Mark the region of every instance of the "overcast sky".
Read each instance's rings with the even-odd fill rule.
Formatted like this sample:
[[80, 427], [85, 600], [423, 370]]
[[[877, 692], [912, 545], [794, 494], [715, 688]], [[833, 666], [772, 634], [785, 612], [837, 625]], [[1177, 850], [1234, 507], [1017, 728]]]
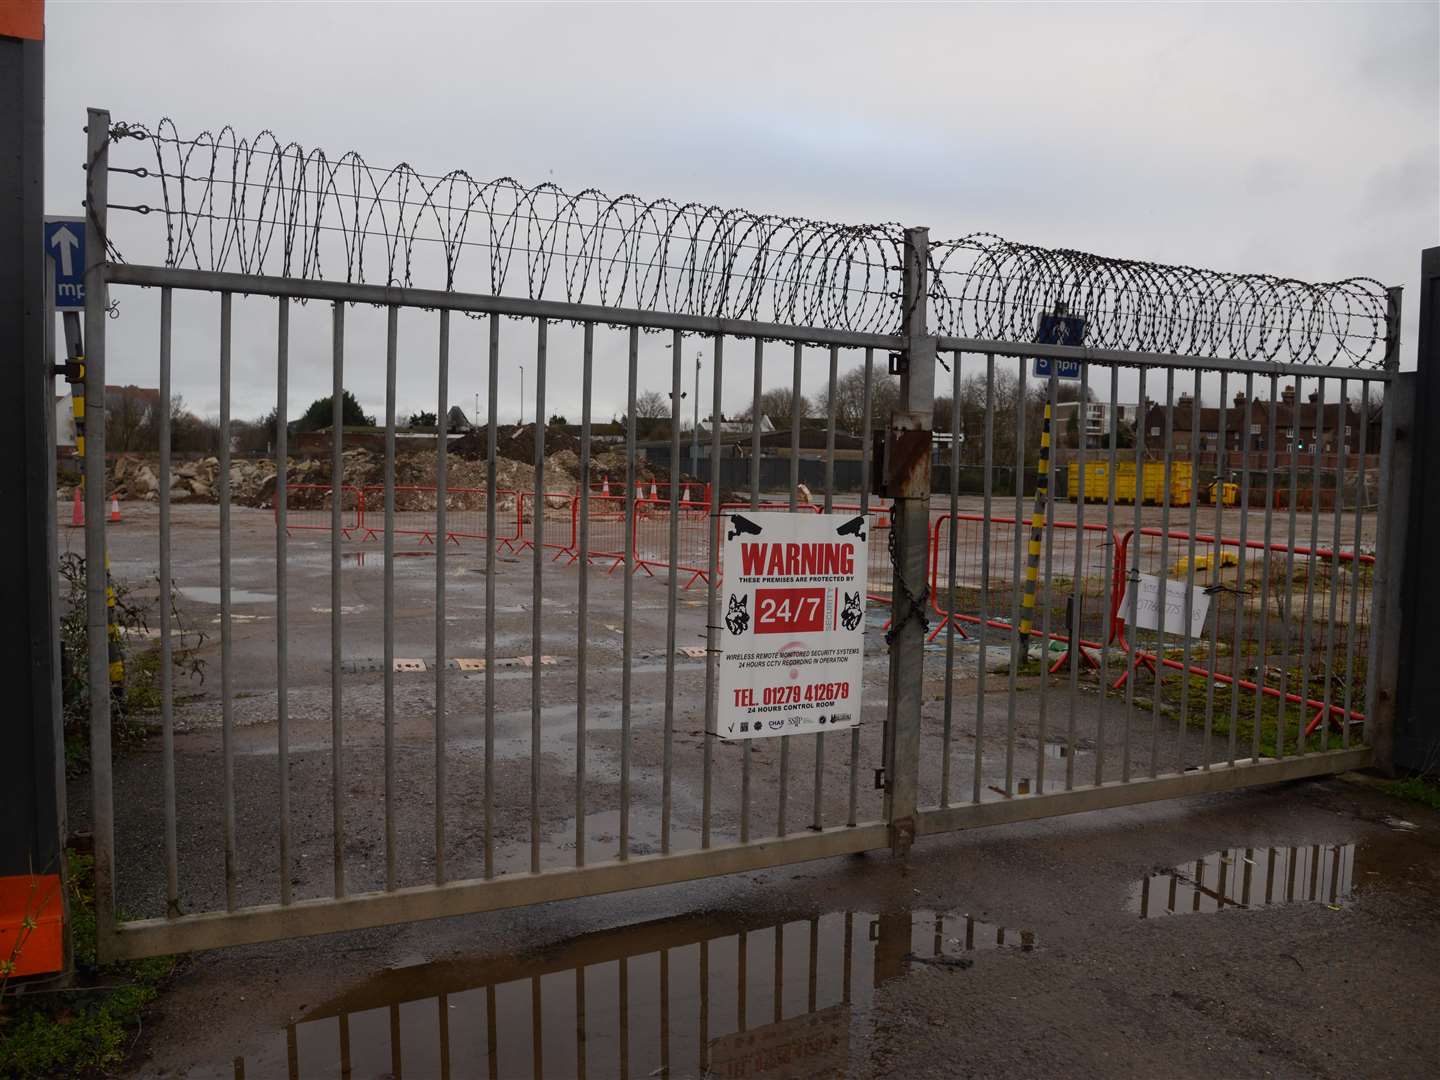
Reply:
[[[1407, 287], [1405, 366], [1413, 365], [1419, 250], [1440, 241], [1440, 11], [1436, 3], [1188, 6], [590, 5], [87, 3], [51, 0], [47, 6], [47, 202], [51, 213], [79, 212], [85, 106], [107, 106], [115, 119], [153, 123], [168, 114], [186, 135], [227, 124], [338, 153], [355, 148], [371, 162], [545, 182], [854, 223], [892, 221], [929, 226], [935, 239], [988, 230], [1021, 241], [1125, 257], [1325, 280], [1364, 275]], [[176, 309], [176, 390], [200, 413], [217, 412], [214, 300], [187, 297]], [[238, 306], [234, 416], [257, 416], [274, 404], [273, 303]], [[119, 288], [120, 318], [110, 324], [110, 381], [156, 385], [154, 294]], [[314, 305], [296, 317], [290, 414], [329, 389], [328, 315]], [[383, 318], [357, 311], [349, 328], [348, 382], [372, 412], [383, 408]], [[434, 326], [417, 318], [405, 326], [400, 411], [434, 407]], [[485, 408], [479, 325], [463, 319], [452, 360], [452, 401]], [[561, 336], [549, 362], [547, 409], [578, 420], [580, 404], [572, 339]], [[623, 342], [603, 332], [594, 411], [600, 420], [624, 410]], [[520, 350], [534, 346], [508, 329], [498, 408], [504, 421], [517, 416]], [[725, 411], [743, 407], [750, 381], [748, 342], [728, 353]], [[163, 238], [163, 220], [131, 218], [115, 227], [123, 252]], [[640, 388], [669, 388], [668, 356], [660, 339], [647, 341]], [[765, 384], [788, 382], [788, 356], [777, 346]], [[806, 391], [824, 383], [825, 362], [807, 356]], [[695, 376], [688, 342], [686, 388]]]

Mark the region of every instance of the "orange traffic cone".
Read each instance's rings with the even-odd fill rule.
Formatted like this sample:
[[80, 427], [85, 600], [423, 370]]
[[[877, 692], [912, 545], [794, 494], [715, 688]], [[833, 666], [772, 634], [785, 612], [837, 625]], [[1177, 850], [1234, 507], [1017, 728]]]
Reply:
[[682, 489], [682, 502], [690, 502], [690, 493], [688, 485]]
[[111, 506], [108, 521], [110, 523], [119, 523], [122, 521], [118, 501], [118, 497], [112, 494]]
[[658, 500], [659, 497], [658, 486], [656, 482], [652, 481], [650, 495], [651, 500]]
[[645, 495], [642, 483], [637, 482], [636, 491], [636, 495], [637, 499], [644, 500]]
[[609, 497], [611, 493], [608, 477], [606, 477], [603, 482], [602, 493], [603, 496]]
[[71, 527], [83, 527], [85, 524], [85, 517], [81, 486], [77, 484], [74, 489], [73, 498]]

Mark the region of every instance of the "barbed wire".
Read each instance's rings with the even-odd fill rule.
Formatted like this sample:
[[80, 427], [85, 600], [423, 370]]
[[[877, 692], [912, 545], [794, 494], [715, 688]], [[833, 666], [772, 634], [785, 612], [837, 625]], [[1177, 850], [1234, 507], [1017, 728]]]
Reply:
[[465, 275], [478, 291], [568, 302], [879, 333], [897, 330], [900, 229], [894, 225], [852, 226], [628, 195], [611, 197], [590, 188], [574, 196], [549, 183], [528, 188], [509, 177], [481, 182], [462, 171], [430, 176], [405, 165], [375, 168], [353, 151], [332, 160], [321, 150], [283, 143], [268, 130], [246, 140], [229, 127], [183, 140], [167, 118], [152, 131], [140, 125], [116, 125], [116, 136], [146, 141], [154, 155], [155, 170], [130, 174], [155, 183], [166, 226], [166, 265], [413, 287], [423, 262], [416, 244], [437, 241], [443, 264], [443, 289], [454, 290], [462, 280], [462, 255], [484, 248], [478, 272]]
[[1216, 358], [1235, 358], [1308, 364], [1378, 366], [1383, 359], [1386, 330], [1387, 295], [1380, 282], [1364, 277], [1324, 283], [1103, 257], [1084, 252], [1016, 243], [985, 232], [930, 245], [930, 312], [932, 329], [943, 335], [1011, 341], [1034, 340], [1039, 316], [1061, 305], [1086, 320], [1086, 346]]
[[[333, 158], [265, 131], [247, 140], [229, 126], [184, 139], [168, 117], [155, 126], [113, 124], [112, 142], [146, 146], [144, 165], [112, 160], [111, 171], [152, 186], [153, 202], [112, 203], [112, 208], [164, 215], [166, 265], [177, 267], [406, 287], [439, 287], [622, 308], [882, 334], [900, 333], [905, 234], [898, 224], [850, 225], [628, 195], [612, 197], [592, 188], [571, 195], [550, 182], [529, 188], [509, 177], [480, 182], [463, 171], [428, 175], [405, 164], [374, 168], [354, 151]], [[989, 233], [931, 244], [927, 321], [936, 334], [1022, 343], [1034, 340], [1038, 316], [1061, 302], [1088, 321], [1086, 344], [1094, 347], [1308, 363], [1378, 364], [1384, 341], [1386, 298], [1380, 283], [1364, 278], [1322, 284], [1132, 261], [1014, 243]]]

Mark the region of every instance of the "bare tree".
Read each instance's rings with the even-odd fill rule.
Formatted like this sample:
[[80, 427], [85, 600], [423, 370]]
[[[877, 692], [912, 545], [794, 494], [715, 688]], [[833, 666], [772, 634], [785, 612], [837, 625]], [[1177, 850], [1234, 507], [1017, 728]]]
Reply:
[[[816, 403], [816, 414], [823, 416], [834, 414], [837, 429], [852, 434], [861, 434], [865, 419], [864, 404], [866, 373], [864, 367], [858, 367], [837, 378], [833, 404], [829, 398], [828, 389], [821, 394]], [[879, 430], [886, 425], [899, 400], [898, 381], [884, 372], [872, 376], [870, 412], [874, 429]]]
[[[794, 399], [792, 388], [787, 386], [770, 388], [763, 392], [760, 399], [760, 410], [763, 417], [767, 418], [778, 428], [785, 429], [791, 425]], [[815, 409], [811, 402], [802, 394], [799, 400], [800, 416], [802, 420], [815, 414]], [[749, 406], [736, 415], [741, 419], [751, 419], [753, 409]]]
[[642, 435], [652, 434], [662, 426], [661, 422], [670, 420], [671, 414], [670, 404], [666, 395], [654, 390], [647, 390], [637, 395], [635, 406], [636, 432]]

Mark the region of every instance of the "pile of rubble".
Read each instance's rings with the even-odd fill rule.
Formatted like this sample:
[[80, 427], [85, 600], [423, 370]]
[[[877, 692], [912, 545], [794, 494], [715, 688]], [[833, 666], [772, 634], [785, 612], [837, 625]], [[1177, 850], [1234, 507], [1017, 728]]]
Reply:
[[[191, 460], [173, 460], [170, 470], [170, 498], [173, 503], [218, 503], [220, 460], [212, 456]], [[125, 500], [158, 501], [160, 493], [158, 455], [122, 454], [112, 462], [108, 491]], [[230, 464], [230, 493], [234, 504], [263, 508], [273, 507], [276, 478], [276, 464], [270, 459], [233, 458]], [[291, 508], [327, 506], [332, 467], [328, 455], [289, 459], [287, 478]], [[453, 493], [451, 507], [471, 501], [479, 508], [488, 484], [489, 463], [452, 452], [447, 455], [447, 488]], [[497, 458], [496, 487], [502, 494], [496, 504], [501, 510], [513, 507], [516, 492], [534, 492], [536, 471], [530, 462], [501, 456]], [[343, 484], [358, 489], [384, 484], [384, 455], [358, 447], [343, 451]], [[396, 488], [433, 488], [437, 473], [437, 456], [433, 448], [402, 453], [395, 460]], [[567, 447], [546, 451], [545, 488], [558, 496], [578, 490], [580, 466], [577, 452]], [[622, 483], [627, 459], [622, 451], [611, 451], [591, 456], [590, 483]], [[402, 509], [433, 509], [434, 497], [429, 491], [399, 491], [396, 505]], [[638, 462], [638, 478], [647, 483], [652, 479], [652, 471]], [[558, 506], [567, 504], [564, 497], [551, 500]], [[523, 441], [512, 438], [510, 446]], [[71, 492], [61, 489], [62, 498]]]

